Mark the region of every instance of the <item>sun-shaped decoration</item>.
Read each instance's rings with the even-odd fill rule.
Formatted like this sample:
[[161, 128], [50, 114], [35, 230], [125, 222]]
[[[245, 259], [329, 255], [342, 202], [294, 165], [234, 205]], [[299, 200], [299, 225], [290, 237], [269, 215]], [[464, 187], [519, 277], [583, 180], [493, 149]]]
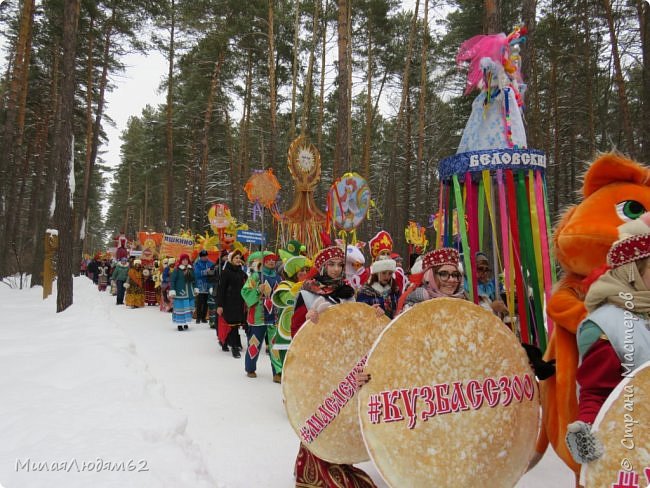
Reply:
[[290, 146], [288, 153], [288, 166], [291, 174], [296, 183], [296, 189], [299, 191], [312, 191], [320, 177], [320, 155], [317, 148], [313, 144], [309, 144], [302, 135], [294, 140]]
[[300, 147], [298, 154], [298, 163], [302, 170], [307, 173], [313, 169], [314, 165], [314, 156], [310, 150], [305, 147]]

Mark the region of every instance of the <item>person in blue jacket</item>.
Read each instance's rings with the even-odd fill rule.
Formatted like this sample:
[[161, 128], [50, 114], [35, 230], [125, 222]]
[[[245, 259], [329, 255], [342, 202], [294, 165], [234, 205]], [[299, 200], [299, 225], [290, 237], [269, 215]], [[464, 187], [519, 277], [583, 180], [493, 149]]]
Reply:
[[208, 252], [204, 249], [200, 251], [198, 260], [194, 263], [194, 275], [196, 282], [196, 288], [198, 288], [198, 294], [196, 298], [196, 323], [207, 323], [208, 303], [208, 296], [210, 291], [211, 285], [210, 281], [211, 277], [214, 273], [214, 268], [215, 264], [208, 259]]

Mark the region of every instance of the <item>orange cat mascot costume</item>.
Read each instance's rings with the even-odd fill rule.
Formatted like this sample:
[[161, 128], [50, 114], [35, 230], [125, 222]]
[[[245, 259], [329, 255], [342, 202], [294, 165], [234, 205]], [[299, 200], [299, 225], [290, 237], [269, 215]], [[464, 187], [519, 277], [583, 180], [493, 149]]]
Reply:
[[574, 461], [565, 444], [566, 426], [575, 420], [577, 414], [576, 373], [578, 362], [578, 354], [575, 334], [578, 326], [587, 314], [583, 302], [587, 288], [583, 281], [591, 272], [606, 265], [606, 255], [612, 243], [618, 239], [618, 225], [637, 218], [650, 208], [650, 169], [617, 154], [605, 154], [596, 160], [586, 172], [582, 189], [583, 201], [566, 209], [555, 230], [553, 239], [556, 257], [565, 274], [557, 284], [547, 306], [547, 313], [554, 323], [554, 327], [545, 356], [545, 360], [556, 359], [556, 375], [540, 383], [543, 409], [543, 428], [538, 441], [537, 450], [539, 454], [543, 453], [549, 441], [563, 461], [575, 472], [579, 473], [580, 466]]

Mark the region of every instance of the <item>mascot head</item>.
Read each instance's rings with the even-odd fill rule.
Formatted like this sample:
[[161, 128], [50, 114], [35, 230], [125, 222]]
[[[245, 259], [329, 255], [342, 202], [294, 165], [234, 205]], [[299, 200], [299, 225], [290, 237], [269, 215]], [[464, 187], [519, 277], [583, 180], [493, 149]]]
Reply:
[[581, 203], [568, 208], [561, 217], [554, 234], [554, 246], [557, 259], [565, 271], [575, 274], [585, 276], [595, 269], [605, 264], [607, 253], [613, 242], [618, 239], [618, 228], [621, 224], [638, 218], [650, 209], [650, 169], [640, 164], [612, 153], [601, 156], [591, 165], [585, 175], [582, 190], [583, 199]]

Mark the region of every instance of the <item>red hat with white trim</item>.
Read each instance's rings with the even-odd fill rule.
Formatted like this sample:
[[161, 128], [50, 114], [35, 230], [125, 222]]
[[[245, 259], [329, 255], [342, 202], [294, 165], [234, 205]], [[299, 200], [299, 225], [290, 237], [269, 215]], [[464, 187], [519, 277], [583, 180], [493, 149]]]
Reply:
[[616, 241], [609, 250], [607, 257], [607, 263], [612, 269], [644, 258], [650, 257], [650, 212], [646, 212], [642, 216], [635, 220], [623, 224], [618, 228], [620, 240]]
[[377, 233], [369, 242], [370, 252], [373, 259], [376, 259], [379, 254], [383, 251], [392, 251], [393, 247], [393, 241], [389, 233], [383, 230]]
[[314, 264], [315, 268], [319, 270], [329, 261], [333, 259], [339, 259], [344, 260], [345, 256], [344, 251], [340, 247], [336, 246], [331, 246], [321, 250], [314, 258]]
[[423, 264], [422, 269], [425, 271], [433, 267], [447, 265], [458, 266], [459, 262], [459, 254], [457, 250], [453, 248], [440, 248], [429, 252], [423, 256]]

